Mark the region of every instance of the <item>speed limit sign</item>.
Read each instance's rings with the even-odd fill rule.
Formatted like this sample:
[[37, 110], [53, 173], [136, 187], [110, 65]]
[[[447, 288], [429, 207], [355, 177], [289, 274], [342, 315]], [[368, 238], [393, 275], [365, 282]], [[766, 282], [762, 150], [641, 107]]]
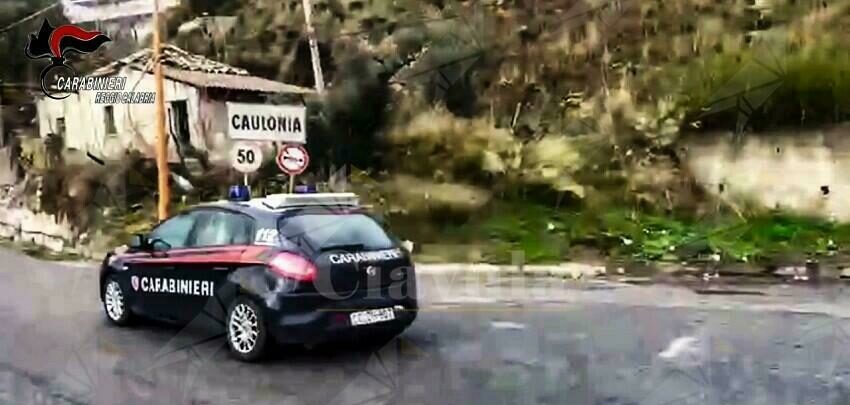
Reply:
[[240, 142], [235, 144], [231, 152], [231, 161], [233, 168], [242, 173], [252, 173], [256, 171], [261, 167], [263, 159], [261, 149], [257, 144], [246, 142]]

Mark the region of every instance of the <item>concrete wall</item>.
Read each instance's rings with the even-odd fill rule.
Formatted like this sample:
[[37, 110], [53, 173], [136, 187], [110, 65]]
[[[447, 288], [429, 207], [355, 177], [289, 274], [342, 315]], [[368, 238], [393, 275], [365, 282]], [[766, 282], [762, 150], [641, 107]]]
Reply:
[[0, 207], [0, 238], [9, 239], [20, 242], [27, 242], [42, 246], [59, 253], [66, 248], [73, 247], [74, 235], [70, 225], [67, 221], [59, 221], [55, 216], [43, 213], [37, 213], [24, 208]]
[[[764, 207], [789, 209], [796, 212], [850, 221], [850, 124], [826, 129], [754, 135], [747, 135], [737, 140], [730, 134], [704, 134], [689, 137], [686, 142], [685, 163], [695, 177], [709, 192], [740, 201], [752, 201]], [[828, 194], [824, 195], [821, 187], [828, 187]]]

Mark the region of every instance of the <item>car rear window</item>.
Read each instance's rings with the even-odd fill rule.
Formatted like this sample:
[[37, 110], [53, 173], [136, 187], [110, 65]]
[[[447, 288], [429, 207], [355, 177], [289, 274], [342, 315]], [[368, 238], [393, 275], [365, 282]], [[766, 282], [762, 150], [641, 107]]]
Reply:
[[394, 244], [392, 239], [376, 221], [367, 215], [356, 213], [350, 214], [303, 214], [282, 218], [278, 224], [280, 237], [305, 249], [315, 251], [341, 249], [356, 250], [376, 250], [392, 248]]

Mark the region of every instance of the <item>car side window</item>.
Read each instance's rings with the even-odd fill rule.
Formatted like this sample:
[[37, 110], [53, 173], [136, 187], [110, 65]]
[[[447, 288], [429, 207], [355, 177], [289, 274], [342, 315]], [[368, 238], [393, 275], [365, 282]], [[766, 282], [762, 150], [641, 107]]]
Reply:
[[192, 239], [191, 246], [195, 247], [216, 246], [248, 244], [251, 239], [253, 227], [253, 220], [249, 217], [239, 214], [223, 211], [211, 210], [200, 213], [197, 226]]
[[235, 245], [247, 245], [252, 243], [254, 230], [254, 220], [246, 215], [229, 213], [227, 216], [227, 226], [232, 238], [231, 243]]
[[187, 214], [182, 214], [171, 218], [163, 222], [152, 231], [149, 235], [151, 239], [158, 239], [164, 241], [172, 248], [179, 248], [186, 247], [188, 242], [188, 238], [195, 222], [194, 216], [191, 213]]

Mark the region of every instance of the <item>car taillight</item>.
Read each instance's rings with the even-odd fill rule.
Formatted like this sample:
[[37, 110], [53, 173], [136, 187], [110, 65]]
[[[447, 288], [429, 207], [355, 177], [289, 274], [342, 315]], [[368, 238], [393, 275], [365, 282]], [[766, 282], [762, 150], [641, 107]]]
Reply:
[[284, 277], [300, 281], [314, 281], [317, 274], [317, 270], [314, 264], [309, 260], [299, 255], [285, 252], [277, 254], [269, 263], [269, 266], [272, 271]]

